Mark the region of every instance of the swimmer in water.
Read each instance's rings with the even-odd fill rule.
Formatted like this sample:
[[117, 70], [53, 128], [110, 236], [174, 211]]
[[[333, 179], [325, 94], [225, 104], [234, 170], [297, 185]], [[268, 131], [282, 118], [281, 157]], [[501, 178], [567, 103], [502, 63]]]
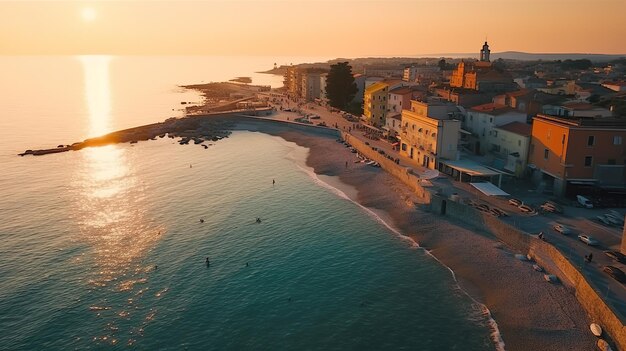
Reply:
[[261, 223], [261, 220], [258, 216], [256, 219], [256, 223]]
[[210, 261], [209, 257], [206, 257], [206, 258], [205, 262], [208, 267], [210, 265]]
[[204, 223], [204, 219], [200, 219], [200, 223]]

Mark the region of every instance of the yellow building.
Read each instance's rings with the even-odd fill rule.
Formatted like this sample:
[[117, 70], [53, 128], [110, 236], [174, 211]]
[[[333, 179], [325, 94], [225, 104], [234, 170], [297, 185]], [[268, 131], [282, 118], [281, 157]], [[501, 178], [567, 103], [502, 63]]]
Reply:
[[387, 109], [389, 85], [383, 82], [377, 82], [372, 84], [365, 89], [364, 96], [364, 116], [367, 124], [378, 127], [381, 127], [385, 125]]
[[403, 110], [401, 119], [402, 127], [400, 135], [400, 153], [416, 161], [417, 165], [433, 169], [439, 169], [439, 161], [444, 160], [457, 160], [457, 150], [461, 121], [452, 118], [455, 107], [447, 104], [419, 102], [412, 100], [410, 110]]

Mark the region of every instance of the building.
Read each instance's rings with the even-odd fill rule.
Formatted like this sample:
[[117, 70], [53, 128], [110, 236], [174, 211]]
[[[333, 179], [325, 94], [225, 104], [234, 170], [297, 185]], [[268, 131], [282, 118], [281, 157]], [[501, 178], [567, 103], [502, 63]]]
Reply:
[[379, 128], [386, 125], [385, 121], [388, 110], [389, 91], [402, 86], [407, 83], [400, 80], [385, 80], [383, 81], [375, 82], [365, 88], [364, 99], [364, 118], [366, 123], [372, 126]]
[[414, 160], [417, 165], [433, 169], [439, 169], [441, 160], [456, 160], [458, 156], [458, 148], [459, 134], [461, 127], [461, 121], [455, 118], [457, 110], [452, 104], [411, 101], [411, 110], [403, 110], [401, 116], [402, 127], [400, 135], [400, 153]]
[[367, 87], [364, 94], [364, 119], [367, 124], [377, 127], [381, 127], [385, 124], [385, 120], [387, 112], [387, 102], [389, 87], [388, 83], [380, 82], [376, 82]]
[[513, 82], [512, 75], [494, 68], [489, 60], [490, 56], [490, 50], [486, 41], [480, 53], [480, 60], [471, 62], [461, 61], [453, 72], [450, 78], [450, 87], [472, 90], [483, 92], [503, 92], [515, 90], [517, 88], [517, 84]]
[[301, 74], [301, 84], [302, 84], [300, 97], [308, 101], [313, 101], [316, 99], [320, 99], [321, 95], [321, 73], [313, 71]]
[[480, 155], [484, 155], [491, 150], [489, 140], [495, 128], [507, 124], [514, 122], [526, 123], [526, 114], [508, 106], [494, 103], [488, 103], [481, 105], [475, 106], [470, 109], [464, 119], [463, 128], [471, 134], [468, 145], [469, 149]]
[[393, 137], [397, 137], [400, 135], [401, 131], [402, 120], [400, 112], [395, 114], [389, 114], [386, 119], [386, 123], [384, 127], [382, 129], [386, 132], [388, 136]]
[[441, 81], [441, 71], [439, 67], [431, 65], [429, 66], [415, 66], [405, 67], [403, 73], [402, 80], [406, 82], [417, 83], [422, 83], [427, 84], [434, 81]]
[[326, 90], [326, 83], [328, 74], [326, 73], [324, 73], [320, 75], [320, 86], [319, 99], [320, 99], [325, 102], [329, 99], [327, 99]]
[[285, 73], [284, 78], [284, 85], [287, 90], [287, 94], [292, 97], [301, 97], [302, 79], [302, 71], [298, 67], [290, 66]]
[[388, 96], [388, 106], [387, 111], [391, 114], [400, 114], [403, 109], [409, 109], [411, 105], [411, 100], [413, 97], [413, 89], [410, 87], [397, 87], [397, 88], [390, 90]]
[[626, 120], [613, 118], [595, 119], [583, 118], [575, 119], [544, 115], [537, 115], [533, 120], [528, 162], [530, 167], [533, 171], [533, 179], [539, 184], [553, 190], [557, 196], [584, 194], [585, 188], [592, 187], [598, 189], [624, 189], [626, 182], [626, 148], [623, 144], [626, 140]]
[[530, 124], [518, 122], [512, 122], [507, 124], [495, 127], [489, 135], [488, 140], [491, 154], [495, 156], [494, 165], [496, 168], [503, 169], [512, 173], [519, 177], [523, 175], [526, 169], [531, 133], [532, 128]]
[[572, 117], [574, 118], [583, 117], [603, 118], [610, 117], [614, 114], [609, 109], [598, 107], [586, 102], [575, 101], [571, 101], [558, 105], [545, 105], [542, 109], [542, 114], [564, 117]]

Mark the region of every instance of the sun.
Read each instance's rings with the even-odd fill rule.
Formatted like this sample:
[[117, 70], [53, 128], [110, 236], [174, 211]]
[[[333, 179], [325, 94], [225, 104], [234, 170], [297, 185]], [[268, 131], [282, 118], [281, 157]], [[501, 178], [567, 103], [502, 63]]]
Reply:
[[97, 14], [94, 8], [88, 7], [86, 7], [81, 10], [81, 15], [82, 19], [86, 22], [91, 22], [95, 20], [97, 16]]

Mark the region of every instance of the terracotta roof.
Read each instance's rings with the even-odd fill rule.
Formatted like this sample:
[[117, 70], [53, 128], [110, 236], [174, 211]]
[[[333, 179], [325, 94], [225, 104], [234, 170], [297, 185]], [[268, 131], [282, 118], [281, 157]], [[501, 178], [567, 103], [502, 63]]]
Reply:
[[390, 94], [396, 94], [403, 95], [412, 93], [413, 89], [410, 87], [399, 87], [389, 91]]
[[530, 136], [531, 134], [532, 126], [528, 124], [519, 122], [512, 122], [507, 124], [497, 127], [496, 128], [503, 130], [520, 135], [525, 136]]
[[491, 115], [497, 115], [516, 110], [512, 108], [505, 105], [495, 103], [491, 102], [493, 103], [489, 103], [472, 107], [471, 108], [473, 111], [485, 113]]

